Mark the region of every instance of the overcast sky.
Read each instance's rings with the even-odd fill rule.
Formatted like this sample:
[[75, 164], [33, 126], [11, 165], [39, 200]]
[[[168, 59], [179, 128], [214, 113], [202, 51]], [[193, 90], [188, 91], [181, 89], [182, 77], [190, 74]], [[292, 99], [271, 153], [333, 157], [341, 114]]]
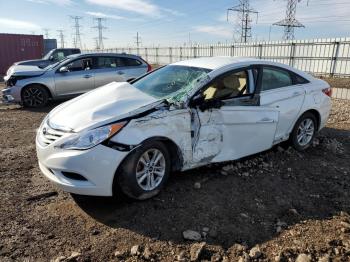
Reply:
[[[105, 39], [104, 43], [105, 47], [135, 46], [136, 31], [140, 34], [143, 46], [162, 46], [179, 45], [190, 41], [200, 43], [231, 42], [234, 38], [239, 39], [239, 34], [234, 31], [237, 20], [234, 14], [230, 15], [230, 22], [226, 18], [226, 9], [238, 4], [238, 0], [138, 0], [0, 0], [0, 9], [2, 13], [0, 20], [0, 33], [28, 33], [43, 34], [43, 28], [48, 28], [50, 38], [57, 38], [59, 29], [64, 29], [66, 46], [72, 46], [73, 24], [69, 16], [82, 16], [81, 25], [82, 36], [81, 37], [84, 47], [93, 49], [97, 33], [96, 29], [92, 28], [95, 24], [93, 18], [98, 17], [106, 18], [104, 24], [107, 28], [104, 32]], [[344, 37], [350, 36], [350, 0], [308, 0], [303, 0], [298, 5], [297, 18], [306, 28], [296, 29], [295, 35], [297, 39]], [[270, 25], [285, 17], [286, 0], [251, 0], [251, 7], [259, 12], [259, 17], [252, 16], [252, 39], [260, 41], [267, 40], [281, 40], [283, 33], [283, 28]]]

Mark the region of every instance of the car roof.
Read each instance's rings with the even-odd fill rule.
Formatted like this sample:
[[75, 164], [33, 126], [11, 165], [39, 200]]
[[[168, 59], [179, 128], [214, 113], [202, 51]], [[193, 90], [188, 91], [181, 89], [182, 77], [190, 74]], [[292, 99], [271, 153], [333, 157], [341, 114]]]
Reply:
[[101, 56], [111, 56], [126, 57], [138, 59], [140, 59], [140, 56], [130, 54], [122, 53], [85, 53], [81, 54], [77, 54], [75, 55], [80, 57], [89, 56], [97, 57]]
[[249, 58], [231, 57], [227, 57], [222, 56], [218, 57], [208, 57], [192, 59], [173, 63], [173, 65], [189, 66], [194, 67], [205, 68], [213, 70], [223, 67], [230, 64], [236, 63], [247, 62], [258, 61], [257, 59]]
[[215, 76], [233, 67], [245, 66], [257, 64], [264, 65], [276, 66], [293, 72], [305, 78], [310, 81], [314, 80], [312, 76], [302, 71], [285, 64], [280, 63], [261, 59], [242, 57], [228, 57], [222, 56], [220, 57], [208, 57], [192, 59], [178, 62], [171, 64], [173, 65], [177, 65], [193, 67], [204, 68], [212, 70], [212, 72], [208, 73], [212, 76]]

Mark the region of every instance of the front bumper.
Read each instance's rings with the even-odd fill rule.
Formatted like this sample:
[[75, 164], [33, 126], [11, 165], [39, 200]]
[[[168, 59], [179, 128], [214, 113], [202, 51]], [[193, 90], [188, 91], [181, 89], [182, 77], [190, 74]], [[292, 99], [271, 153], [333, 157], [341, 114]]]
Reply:
[[4, 88], [1, 92], [2, 92], [2, 102], [7, 103], [20, 103], [21, 101], [21, 87], [15, 86], [11, 86], [13, 87], [8, 87]]
[[[36, 146], [37, 154], [39, 162], [39, 166], [43, 174], [51, 181], [63, 190], [68, 192], [82, 195], [105, 196], [113, 196], [113, 181], [117, 168], [129, 152], [121, 152], [102, 145], [98, 145], [95, 147], [88, 150], [66, 150], [53, 147], [56, 143], [51, 144], [47, 146], [43, 146], [39, 143], [37, 137]], [[78, 174], [87, 180], [79, 180], [68, 178], [64, 172], [68, 172]]]

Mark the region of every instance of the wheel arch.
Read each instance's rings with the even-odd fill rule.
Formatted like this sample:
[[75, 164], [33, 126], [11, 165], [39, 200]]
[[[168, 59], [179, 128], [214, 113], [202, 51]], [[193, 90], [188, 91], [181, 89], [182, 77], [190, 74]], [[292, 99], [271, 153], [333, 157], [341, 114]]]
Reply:
[[21, 90], [21, 100], [23, 96], [23, 91], [27, 88], [31, 86], [40, 86], [44, 88], [48, 93], [50, 99], [54, 98], [53, 97], [51, 92], [49, 88], [45, 85], [41, 83], [32, 83], [28, 84], [24, 86], [23, 87]]
[[313, 114], [315, 116], [317, 123], [316, 122], [317, 128], [316, 128], [318, 131], [321, 123], [321, 114], [315, 109], [309, 109], [306, 111], [302, 114], [301, 114], [299, 118], [303, 116], [304, 114], [309, 113]]
[[157, 141], [161, 142], [165, 144], [167, 148], [171, 158], [171, 169], [172, 171], [176, 171], [181, 170], [181, 169], [183, 165], [183, 157], [182, 152], [178, 145], [172, 140], [167, 137], [158, 136], [156, 137], [152, 137], [144, 140], [141, 144], [142, 144], [153, 141]]
[[[144, 140], [140, 143], [139, 144], [136, 148], [140, 145], [142, 145], [149, 142], [156, 141], [164, 143], [170, 155], [171, 163], [171, 170], [172, 172], [181, 170], [183, 165], [184, 160], [181, 149], [180, 148], [175, 142], [167, 137], [159, 136], [154, 136], [156, 137], [151, 137]], [[134, 151], [132, 149], [124, 158], [120, 164], [118, 166], [115, 172], [112, 185], [112, 193], [114, 197], [117, 194], [120, 189], [117, 181], [118, 179], [118, 174], [120, 171], [122, 167], [127, 160], [129, 155]]]

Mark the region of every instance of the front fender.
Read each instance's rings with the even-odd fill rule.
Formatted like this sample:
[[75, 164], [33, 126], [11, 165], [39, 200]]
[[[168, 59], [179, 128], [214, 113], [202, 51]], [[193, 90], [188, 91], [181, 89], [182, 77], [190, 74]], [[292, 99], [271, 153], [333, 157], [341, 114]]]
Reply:
[[181, 152], [184, 161], [184, 165], [192, 160], [191, 131], [191, 116], [188, 110], [183, 109], [181, 110], [159, 110], [142, 118], [132, 119], [124, 129], [110, 140], [113, 142], [128, 145], [138, 145], [147, 140], [157, 137], [161, 137], [169, 140], [176, 144]]

